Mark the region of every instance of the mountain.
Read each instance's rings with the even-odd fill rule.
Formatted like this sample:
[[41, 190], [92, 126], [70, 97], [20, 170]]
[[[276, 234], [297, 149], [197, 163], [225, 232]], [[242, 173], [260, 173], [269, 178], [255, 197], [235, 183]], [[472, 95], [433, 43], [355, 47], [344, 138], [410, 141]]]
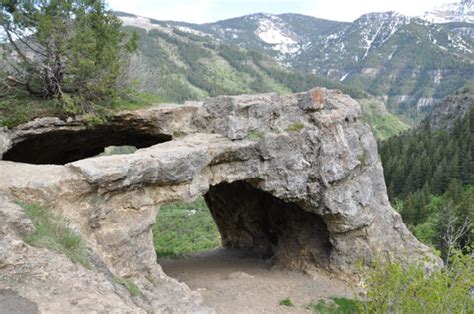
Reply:
[[382, 140], [405, 130], [409, 127], [387, 111], [383, 102], [369, 95], [360, 89], [344, 85], [339, 82], [330, 80], [326, 76], [299, 71], [282, 65], [263, 51], [250, 48], [242, 48], [237, 45], [217, 38], [215, 34], [210, 34], [201, 29], [191, 28], [189, 24], [158, 21], [123, 13], [119, 14], [126, 29], [139, 33], [138, 52], [132, 59], [128, 69], [128, 80], [135, 83], [136, 88], [141, 91], [159, 95], [167, 101], [182, 102], [186, 100], [198, 100], [210, 96], [275, 92], [283, 94], [308, 90], [316, 86], [339, 89], [355, 98], [359, 99], [364, 111], [364, 118], [372, 127], [377, 138]]
[[373, 95], [383, 97], [392, 112], [419, 121], [437, 101], [463, 87], [474, 86], [474, 25], [464, 22], [441, 24], [434, 24], [419, 18], [409, 17], [393, 12], [365, 14], [352, 23], [330, 21], [297, 14], [286, 14], [276, 15], [260, 13], [206, 24], [196, 24], [168, 21], [153, 21], [159, 25], [203, 37], [211, 37], [221, 42], [249, 49], [254, 49], [271, 57], [285, 67], [305, 73], [312, 73], [345, 83], [344, 85], [362, 89]]
[[461, 1], [443, 5], [430, 11], [425, 12], [421, 17], [422, 18], [429, 21], [433, 23], [440, 23], [461, 22], [474, 23], [474, 0], [463, 0]]

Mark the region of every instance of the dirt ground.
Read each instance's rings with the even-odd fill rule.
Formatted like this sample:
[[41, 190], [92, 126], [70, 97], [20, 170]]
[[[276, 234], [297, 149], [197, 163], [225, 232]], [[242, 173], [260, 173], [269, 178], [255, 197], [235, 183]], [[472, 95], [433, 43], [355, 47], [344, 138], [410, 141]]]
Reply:
[[[158, 261], [168, 275], [188, 284], [192, 289], [200, 291], [206, 304], [216, 309], [218, 313], [312, 313], [304, 307], [309, 303], [318, 301], [323, 298], [336, 297], [353, 297], [358, 290], [344, 281], [331, 277], [323, 271], [308, 275], [301, 272], [272, 268], [269, 263], [250, 254], [239, 250], [216, 249], [209, 251], [191, 255], [183, 259], [174, 260], [170, 259], [162, 259]], [[290, 297], [294, 307], [279, 305], [280, 300]]]

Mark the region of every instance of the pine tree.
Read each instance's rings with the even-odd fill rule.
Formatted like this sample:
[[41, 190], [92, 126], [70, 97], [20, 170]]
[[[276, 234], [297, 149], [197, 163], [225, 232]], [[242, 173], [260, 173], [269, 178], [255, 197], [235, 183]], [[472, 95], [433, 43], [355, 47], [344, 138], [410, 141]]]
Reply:
[[107, 10], [103, 0], [25, 0], [21, 1], [9, 0], [0, 0], [0, 23], [4, 30], [14, 54], [19, 60], [9, 78], [32, 94], [42, 98], [58, 99], [66, 111], [79, 112], [90, 112], [94, 103], [111, 97], [115, 91], [115, 85], [120, 73], [121, 63], [125, 55], [136, 48], [136, 39], [134, 35], [125, 43], [125, 33], [121, 31], [121, 21]]

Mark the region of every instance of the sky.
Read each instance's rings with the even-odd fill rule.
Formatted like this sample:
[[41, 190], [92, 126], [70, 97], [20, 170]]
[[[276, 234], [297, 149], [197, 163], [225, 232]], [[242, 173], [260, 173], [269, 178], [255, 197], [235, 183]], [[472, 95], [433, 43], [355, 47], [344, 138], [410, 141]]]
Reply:
[[297, 0], [293, 1], [285, 0], [171, 0], [108, 0], [109, 7], [116, 11], [122, 11], [160, 20], [170, 20], [197, 23], [206, 23], [259, 12], [276, 14], [285, 13], [298, 13], [326, 19], [341, 21], [353, 21], [366, 12], [397, 11], [406, 15], [413, 16], [419, 15], [432, 8], [446, 3], [456, 2], [456, 0], [332, 0]]

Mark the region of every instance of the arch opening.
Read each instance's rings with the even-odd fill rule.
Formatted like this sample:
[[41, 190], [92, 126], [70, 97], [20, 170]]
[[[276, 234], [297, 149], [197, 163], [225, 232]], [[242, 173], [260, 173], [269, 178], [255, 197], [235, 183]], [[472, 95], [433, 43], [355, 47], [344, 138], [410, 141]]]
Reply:
[[139, 130], [119, 129], [115, 126], [109, 126], [105, 125], [92, 129], [86, 129], [77, 131], [67, 130], [61, 130], [42, 134], [32, 135], [22, 141], [15, 144], [7, 151], [4, 154], [2, 159], [10, 161], [34, 164], [55, 164], [60, 165], [95, 156], [104, 152], [107, 147], [114, 146], [133, 146], [137, 148], [144, 148], [171, 140], [172, 136], [165, 134], [151, 134], [143, 132]]
[[[160, 235], [156, 234], [156, 225], [166, 223], [164, 212], [158, 214], [153, 236], [160, 238], [163, 247], [157, 248], [158, 262], [167, 275], [187, 284], [193, 289], [201, 289], [206, 303], [223, 313], [232, 312], [236, 307], [278, 311], [279, 301], [289, 295], [299, 304], [307, 304], [322, 287], [327, 287], [325, 291], [333, 290], [336, 295], [342, 291], [334, 288], [334, 278], [326, 275], [331, 249], [327, 227], [321, 216], [305, 211], [296, 204], [284, 201], [255, 187], [252, 182], [238, 181], [231, 183], [221, 183], [211, 187], [203, 197], [190, 204], [176, 203], [170, 206], [176, 209], [182, 207], [179, 221], [173, 221], [172, 228], [159, 228]], [[218, 239], [220, 233], [221, 247], [210, 246], [205, 249], [199, 239], [207, 239], [202, 236], [203, 227], [210, 224], [214, 224], [212, 233], [208, 239]], [[187, 254], [179, 254], [176, 249], [189, 249], [190, 244], [201, 248], [197, 250], [189, 250]], [[188, 226], [196, 226], [197, 232], [190, 232]], [[193, 217], [199, 218], [199, 224], [192, 223]], [[345, 286], [342, 282], [335, 285], [339, 287]], [[178, 237], [185, 240], [175, 242]], [[166, 234], [172, 235], [166, 239]]]
[[179, 203], [172, 204], [162, 207], [153, 228], [155, 247], [158, 258], [166, 258], [170, 256], [185, 257], [190, 253], [198, 253], [217, 247], [219, 243], [218, 239], [220, 234], [221, 247], [228, 249], [234, 249], [280, 266], [291, 269], [304, 270], [316, 267], [327, 268], [332, 247], [329, 241], [329, 232], [326, 225], [321, 216], [306, 211], [296, 204], [284, 201], [255, 187], [251, 183], [244, 181], [238, 181], [231, 183], [221, 183], [210, 188], [203, 198], [199, 198], [194, 202], [189, 204]]
[[219, 230], [224, 248], [230, 248], [243, 249], [257, 253], [260, 257], [271, 258], [273, 262], [282, 266], [293, 269], [303, 269], [314, 266], [326, 267], [328, 265], [331, 246], [327, 227], [321, 216], [306, 211], [294, 203], [288, 203], [268, 193], [256, 188], [246, 181], [238, 181], [231, 183], [222, 183], [212, 187], [204, 197]]

